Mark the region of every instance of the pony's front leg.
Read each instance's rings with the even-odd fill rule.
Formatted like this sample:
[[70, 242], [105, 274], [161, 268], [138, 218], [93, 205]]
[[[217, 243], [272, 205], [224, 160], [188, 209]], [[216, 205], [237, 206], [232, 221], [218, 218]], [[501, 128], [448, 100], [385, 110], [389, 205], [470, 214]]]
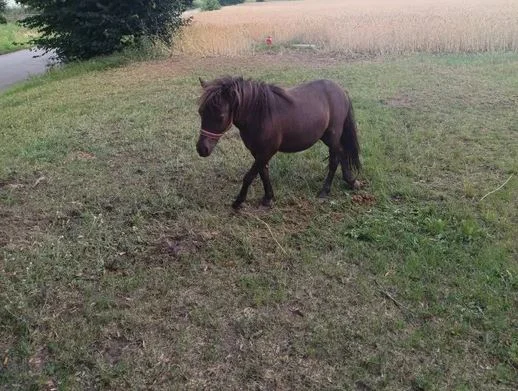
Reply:
[[259, 172], [262, 182], [263, 182], [264, 192], [265, 193], [262, 201], [262, 205], [267, 207], [271, 206], [271, 203], [274, 197], [273, 188], [270, 181], [269, 174], [269, 165], [267, 164], [262, 167], [262, 168]]
[[232, 205], [233, 209], [238, 209], [241, 205], [246, 199], [249, 187], [259, 172], [259, 164], [256, 160], [249, 171], [245, 175], [243, 180], [243, 184], [241, 190], [236, 199]]

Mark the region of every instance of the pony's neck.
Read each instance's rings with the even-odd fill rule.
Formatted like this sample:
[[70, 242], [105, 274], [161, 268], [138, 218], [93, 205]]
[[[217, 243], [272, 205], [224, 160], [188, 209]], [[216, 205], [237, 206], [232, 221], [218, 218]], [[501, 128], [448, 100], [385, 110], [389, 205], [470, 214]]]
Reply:
[[234, 116], [233, 124], [241, 131], [248, 132], [255, 132], [260, 131], [260, 130], [262, 126], [258, 126], [258, 122], [253, 121], [249, 116], [245, 116], [241, 115], [243, 116], [237, 116], [239, 117]]
[[259, 131], [272, 120], [272, 113], [287, 102], [280, 102], [289, 99], [285, 94], [283, 90], [277, 87], [250, 80], [242, 80], [234, 86], [233, 96], [235, 101], [231, 102], [233, 120], [234, 125], [241, 130], [246, 131]]
[[233, 124], [241, 131], [248, 132], [252, 132], [256, 133], [262, 131], [264, 127], [272, 121], [271, 111], [267, 112], [259, 113], [252, 111], [245, 111], [233, 113]]

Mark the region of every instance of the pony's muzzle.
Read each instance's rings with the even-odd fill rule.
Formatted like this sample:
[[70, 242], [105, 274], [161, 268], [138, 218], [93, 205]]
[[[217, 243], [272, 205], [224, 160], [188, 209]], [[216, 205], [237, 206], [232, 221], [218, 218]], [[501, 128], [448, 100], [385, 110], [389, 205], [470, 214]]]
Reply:
[[205, 146], [197, 146], [197, 149], [199, 156], [204, 157], [208, 157], [210, 155], [211, 151]]
[[208, 138], [204, 136], [200, 136], [197, 143], [196, 148], [199, 155], [199, 156], [204, 157], [208, 157], [212, 152], [214, 148], [217, 143], [217, 140], [213, 140]]

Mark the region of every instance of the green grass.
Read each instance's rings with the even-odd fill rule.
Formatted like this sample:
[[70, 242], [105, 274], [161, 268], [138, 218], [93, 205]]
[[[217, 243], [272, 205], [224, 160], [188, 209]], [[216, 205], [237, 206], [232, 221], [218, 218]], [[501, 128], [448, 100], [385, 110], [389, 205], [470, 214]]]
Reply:
[[8, 23], [6, 24], [0, 24], [0, 54], [3, 54], [11, 52], [30, 47], [29, 42], [35, 35], [25, 28], [19, 26], [15, 23]]
[[[426, 56], [313, 66], [314, 62], [264, 66], [232, 59], [226, 64], [189, 64], [192, 74], [171, 70], [175, 63], [152, 63], [105, 70], [103, 64], [79, 66], [38, 79], [0, 95], [0, 271], [0, 385], [5, 389], [121, 389], [510, 390], [518, 386], [517, 145], [516, 92], [518, 88], [518, 57], [515, 53], [474, 56]], [[210, 77], [237, 72], [289, 86], [319, 77], [333, 78], [350, 90], [359, 124], [367, 187], [358, 193], [375, 196], [375, 204], [359, 204], [337, 179], [328, 202], [315, 199], [325, 175], [325, 149], [321, 144], [301, 154], [276, 156], [270, 168], [277, 201], [270, 212], [257, 209], [263, 186], [256, 182], [244, 211], [235, 215], [229, 208], [251, 159], [234, 131], [223, 139], [210, 159], [196, 156], [198, 76]], [[513, 176], [506, 186], [480, 202], [481, 198]]]

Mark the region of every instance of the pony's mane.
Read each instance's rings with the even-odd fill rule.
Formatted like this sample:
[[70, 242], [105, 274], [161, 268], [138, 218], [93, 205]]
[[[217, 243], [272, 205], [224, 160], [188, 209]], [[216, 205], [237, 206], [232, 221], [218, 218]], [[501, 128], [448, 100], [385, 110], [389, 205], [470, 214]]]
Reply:
[[273, 107], [279, 98], [287, 102], [291, 103], [292, 99], [284, 89], [275, 85], [249, 79], [246, 80], [241, 77], [224, 77], [212, 81], [205, 84], [203, 94], [200, 99], [200, 109], [203, 110], [207, 109], [218, 110], [225, 100], [229, 103], [235, 119], [244, 119], [251, 115], [261, 123], [270, 118]]

